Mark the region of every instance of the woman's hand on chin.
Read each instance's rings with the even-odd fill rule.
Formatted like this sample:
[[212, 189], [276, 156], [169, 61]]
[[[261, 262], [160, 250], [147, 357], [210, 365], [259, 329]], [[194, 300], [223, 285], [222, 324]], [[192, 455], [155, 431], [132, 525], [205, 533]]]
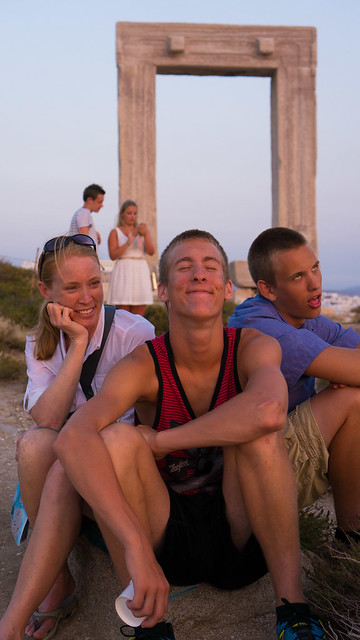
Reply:
[[72, 341], [84, 338], [87, 342], [88, 336], [87, 329], [75, 320], [73, 310], [58, 303], [49, 302], [47, 306], [47, 310], [51, 324], [56, 328], [63, 331], [69, 338]]

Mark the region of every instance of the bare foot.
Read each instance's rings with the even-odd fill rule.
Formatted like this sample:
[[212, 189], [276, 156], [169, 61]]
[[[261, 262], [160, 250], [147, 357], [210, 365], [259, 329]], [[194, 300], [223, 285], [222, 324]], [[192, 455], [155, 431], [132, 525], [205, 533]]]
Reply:
[[[38, 608], [39, 612], [53, 611], [59, 608], [63, 601], [73, 593], [75, 586], [74, 581], [66, 565], [59, 575], [51, 590], [42, 602]], [[56, 623], [56, 619], [53, 617], [46, 618], [41, 623], [36, 621], [31, 617], [25, 629], [25, 633], [36, 640], [42, 640], [49, 631], [53, 629]]]

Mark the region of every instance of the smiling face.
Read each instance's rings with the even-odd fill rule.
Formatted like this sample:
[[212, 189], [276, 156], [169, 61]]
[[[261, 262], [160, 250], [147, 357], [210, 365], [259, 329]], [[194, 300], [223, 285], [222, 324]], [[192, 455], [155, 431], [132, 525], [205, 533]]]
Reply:
[[168, 258], [168, 284], [159, 284], [159, 297], [162, 301], [167, 303], [169, 314], [175, 313], [184, 316], [201, 318], [220, 317], [224, 301], [230, 299], [232, 295], [232, 281], [225, 281], [223, 265], [223, 259], [218, 249], [210, 241], [200, 238], [192, 238], [177, 244], [170, 252]]
[[103, 290], [101, 282], [99, 265], [95, 259], [90, 256], [78, 256], [72, 255], [60, 260], [54, 271], [51, 284], [47, 285], [43, 283], [39, 283], [39, 287], [42, 294], [49, 302], [55, 302], [61, 305], [71, 308], [73, 311], [73, 320], [77, 322], [86, 328], [89, 334], [89, 340], [96, 328], [103, 302]]
[[319, 262], [310, 246], [306, 244], [297, 248], [276, 253], [272, 258], [276, 285], [272, 286], [267, 284], [263, 281], [259, 281], [258, 286], [262, 295], [271, 301], [290, 324], [297, 328], [301, 327], [305, 320], [317, 317], [321, 312], [322, 277]]

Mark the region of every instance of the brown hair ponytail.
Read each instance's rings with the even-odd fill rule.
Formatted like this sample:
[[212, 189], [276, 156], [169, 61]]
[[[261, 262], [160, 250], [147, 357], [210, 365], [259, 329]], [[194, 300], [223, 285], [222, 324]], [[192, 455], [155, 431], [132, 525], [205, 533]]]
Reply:
[[35, 339], [35, 344], [34, 355], [37, 360], [48, 360], [54, 353], [60, 338], [60, 331], [51, 324], [47, 311], [47, 303], [46, 299], [43, 303], [39, 313], [39, 319], [38, 323], [34, 328], [33, 334]]

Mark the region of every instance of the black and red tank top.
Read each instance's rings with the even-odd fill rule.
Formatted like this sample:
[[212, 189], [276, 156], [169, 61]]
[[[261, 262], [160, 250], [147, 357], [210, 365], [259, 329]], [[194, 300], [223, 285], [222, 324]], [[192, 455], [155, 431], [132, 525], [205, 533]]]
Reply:
[[[192, 494], [199, 492], [213, 492], [220, 486], [222, 479], [223, 460], [221, 447], [210, 447], [199, 449], [181, 450], [170, 453], [164, 459], [157, 461], [158, 467], [162, 477], [168, 486], [178, 493]], [[165, 333], [161, 336], [146, 342], [154, 362], [159, 384], [159, 390], [157, 408], [153, 428], [159, 431], [171, 428], [175, 428], [196, 418], [185, 392], [177, 372], [170, 343], [169, 334]], [[237, 352], [241, 330], [224, 326], [224, 345], [219, 374], [209, 408], [210, 411], [242, 391], [237, 370]]]

